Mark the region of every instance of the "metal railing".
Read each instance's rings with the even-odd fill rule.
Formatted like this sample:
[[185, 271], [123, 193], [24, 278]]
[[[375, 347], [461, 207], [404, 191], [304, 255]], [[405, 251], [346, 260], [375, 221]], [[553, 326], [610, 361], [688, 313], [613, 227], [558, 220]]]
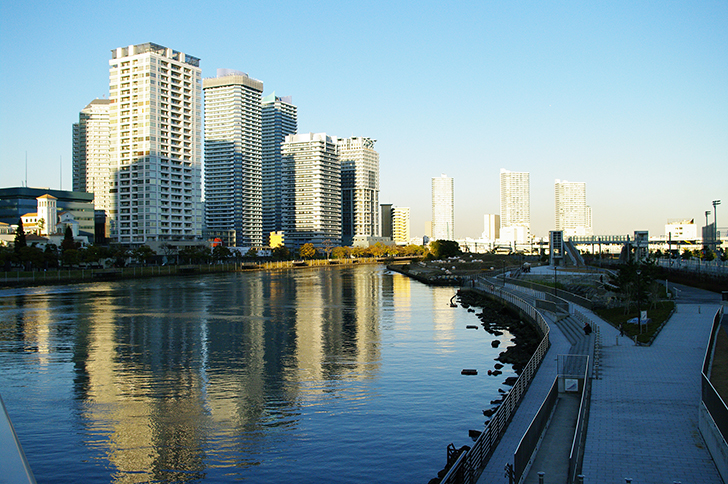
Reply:
[[664, 258], [660, 259], [656, 259], [655, 263], [659, 266], [669, 270], [685, 271], [699, 273], [717, 275], [728, 275], [728, 261], [723, 261], [716, 259], [709, 261], [698, 259], [691, 259], [687, 260], [679, 259], [669, 259]]
[[723, 306], [715, 314], [713, 323], [705, 355], [701, 374], [702, 384], [702, 401], [711, 416], [723, 438], [723, 440], [728, 442], [728, 407], [715, 388], [712, 384], [709, 377], [712, 364], [712, 358], [718, 333], [721, 328], [721, 320], [723, 316]]
[[550, 390], [528, 428], [521, 439], [514, 455], [514, 481], [519, 482], [528, 465], [530, 459], [533, 454], [544, 431], [558, 399], [558, 376], [554, 381]]
[[528, 288], [536, 292], [542, 293], [549, 296], [554, 296], [584, 307], [592, 310], [593, 303], [588, 299], [560, 289], [547, 286], [532, 281], [518, 280], [514, 280], [509, 282], [509, 284], [520, 286], [524, 288]]
[[577, 477], [576, 473], [579, 468], [583, 452], [586, 435], [586, 428], [588, 417], [588, 412], [590, 405], [591, 391], [590, 362], [592, 359], [587, 356], [587, 361], [585, 365], [583, 378], [584, 378], [579, 410], [569, 458], [568, 479], [567, 483], [574, 483]]
[[510, 305], [519, 309], [538, 325], [544, 336], [528, 363], [523, 369], [521, 374], [504, 400], [470, 450], [462, 453], [442, 480], [440, 484], [472, 484], [476, 482], [494, 449], [498, 440], [510, 421], [512, 416], [536, 373], [550, 345], [549, 336], [549, 328], [543, 315], [534, 307], [518, 296], [506, 292], [494, 281], [481, 277], [473, 281], [473, 288], [501, 299]]

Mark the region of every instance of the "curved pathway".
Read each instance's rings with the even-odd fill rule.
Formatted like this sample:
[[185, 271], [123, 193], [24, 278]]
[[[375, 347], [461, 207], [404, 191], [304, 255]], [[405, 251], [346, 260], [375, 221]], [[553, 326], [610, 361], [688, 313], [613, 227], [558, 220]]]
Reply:
[[[679, 292], [677, 309], [650, 347], [637, 346], [589, 310], [579, 309], [600, 327], [602, 344], [600, 370], [600, 379], [592, 379], [592, 393], [582, 472], [585, 484], [604, 483], [623, 484], [628, 477], [635, 484], [708, 483], [723, 484], [722, 480], [698, 430], [698, 413], [701, 391], [700, 372], [713, 318], [720, 305], [720, 296], [715, 293], [677, 285]], [[568, 353], [570, 345], [557, 326], [550, 320], [552, 345], [510, 425], [478, 480], [482, 484], [509, 483], [504, 471], [505, 463], [513, 463], [513, 452], [556, 376], [555, 359], [557, 354]]]
[[679, 285], [680, 294], [677, 303], [677, 309], [650, 347], [635, 346], [629, 339], [618, 337], [618, 331], [606, 323], [601, 323], [602, 343], [601, 379], [592, 381], [592, 396], [582, 472], [587, 483], [624, 483], [626, 478], [632, 478], [634, 484], [663, 483], [723, 483], [698, 429], [698, 411], [701, 394], [700, 373], [714, 315], [720, 306], [720, 295]]

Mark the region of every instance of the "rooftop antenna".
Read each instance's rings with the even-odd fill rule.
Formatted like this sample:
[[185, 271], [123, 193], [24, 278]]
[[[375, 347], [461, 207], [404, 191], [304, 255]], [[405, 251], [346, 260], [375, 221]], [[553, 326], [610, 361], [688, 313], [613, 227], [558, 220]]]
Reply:
[[28, 180], [27, 172], [28, 172], [27, 168], [28, 162], [28, 154], [26, 149], [25, 164], [25, 185], [26, 189], [28, 187], [28, 183], [27, 178]]

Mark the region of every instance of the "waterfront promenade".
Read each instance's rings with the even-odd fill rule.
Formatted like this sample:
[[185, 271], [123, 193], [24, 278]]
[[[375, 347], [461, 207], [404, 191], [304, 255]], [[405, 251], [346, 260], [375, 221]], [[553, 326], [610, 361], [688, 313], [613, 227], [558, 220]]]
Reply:
[[[714, 314], [720, 306], [720, 295], [678, 285], [679, 295], [676, 311], [650, 347], [636, 346], [627, 337], [620, 337], [617, 330], [590, 311], [578, 308], [600, 327], [602, 344], [599, 378], [593, 380], [590, 413], [588, 421], [582, 474], [586, 483], [624, 483], [627, 477], [635, 484], [680, 482], [723, 483], [698, 429], [698, 410], [700, 399], [700, 372]], [[557, 326], [550, 323], [552, 345], [512, 421], [477, 482], [485, 484], [509, 483], [504, 470], [505, 465], [513, 462], [513, 454], [520, 440], [547, 393], [556, 374], [556, 356], [569, 352], [570, 345]], [[545, 484], [558, 481], [549, 479], [549, 469], [545, 468]], [[539, 452], [548, 452], [553, 449], [544, 448]], [[531, 477], [538, 469], [531, 469]]]

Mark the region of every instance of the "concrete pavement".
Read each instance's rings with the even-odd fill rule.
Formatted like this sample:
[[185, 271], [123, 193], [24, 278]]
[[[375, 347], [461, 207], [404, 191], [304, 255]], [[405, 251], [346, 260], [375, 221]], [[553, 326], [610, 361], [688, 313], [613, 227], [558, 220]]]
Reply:
[[723, 483], [698, 430], [698, 410], [701, 393], [700, 373], [714, 315], [720, 306], [720, 295], [681, 286], [677, 309], [650, 347], [635, 346], [627, 338], [620, 338], [617, 346], [618, 331], [605, 323], [600, 324], [602, 335], [602, 354], [601, 379], [592, 381], [592, 395], [583, 466], [586, 483], [624, 483], [627, 477], [635, 484], [663, 483]]
[[[723, 483], [698, 430], [698, 407], [700, 400], [700, 371], [713, 317], [720, 305], [720, 295], [679, 285], [680, 293], [676, 311], [650, 347], [635, 346], [627, 337], [618, 337], [618, 331], [586, 309], [579, 309], [600, 326], [602, 339], [600, 379], [592, 381], [592, 396], [582, 472], [586, 483], [623, 483], [631, 477], [633, 484], [654, 483]], [[509, 483], [504, 471], [505, 464], [513, 462], [513, 453], [556, 376], [556, 355], [569, 353], [570, 343], [550, 320], [552, 345], [513, 419], [479, 479], [479, 483]], [[547, 477], [544, 482], [560, 482]]]

